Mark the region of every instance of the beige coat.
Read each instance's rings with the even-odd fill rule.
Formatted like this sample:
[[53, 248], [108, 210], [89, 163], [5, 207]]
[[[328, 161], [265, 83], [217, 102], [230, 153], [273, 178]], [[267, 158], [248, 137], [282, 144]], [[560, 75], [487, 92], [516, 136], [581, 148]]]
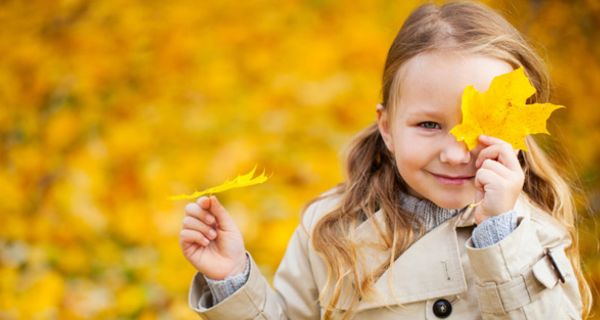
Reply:
[[[492, 246], [479, 249], [473, 247], [470, 238], [474, 225], [470, 212], [453, 217], [424, 235], [405, 251], [375, 283], [382, 296], [374, 301], [364, 300], [358, 303], [354, 319], [439, 319], [433, 312], [435, 302], [444, 299], [451, 305], [451, 311], [445, 319], [580, 319], [582, 306], [577, 284], [571, 265], [564, 252], [571, 242], [566, 232], [557, 221], [534, 206], [522, 195], [515, 207], [519, 217], [518, 227], [508, 236]], [[321, 302], [317, 298], [325, 283], [327, 270], [323, 260], [313, 248], [308, 233], [298, 226], [290, 241], [286, 253], [275, 275], [272, 289], [251, 257], [250, 277], [246, 284], [219, 304], [212, 306], [211, 294], [201, 274], [197, 274], [192, 281], [189, 297], [190, 306], [204, 319], [320, 319], [323, 315], [322, 305], [331, 296], [327, 293]], [[312, 204], [301, 221], [311, 233], [316, 221], [335, 205], [337, 199], [330, 197]], [[382, 223], [382, 212], [377, 212], [373, 218], [364, 222], [356, 230], [357, 243], [370, 243], [375, 232], [374, 223]], [[371, 268], [383, 261], [385, 254], [373, 249], [363, 249], [362, 252]], [[341, 310], [347, 308], [349, 290], [344, 290], [341, 299]]]

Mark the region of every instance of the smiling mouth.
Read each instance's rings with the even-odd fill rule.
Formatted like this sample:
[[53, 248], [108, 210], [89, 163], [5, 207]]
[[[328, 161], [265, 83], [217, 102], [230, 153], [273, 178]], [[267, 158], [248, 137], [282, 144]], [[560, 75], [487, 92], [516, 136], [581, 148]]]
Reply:
[[440, 183], [450, 185], [460, 185], [470, 181], [475, 177], [473, 176], [466, 175], [456, 176], [450, 176], [431, 173]]

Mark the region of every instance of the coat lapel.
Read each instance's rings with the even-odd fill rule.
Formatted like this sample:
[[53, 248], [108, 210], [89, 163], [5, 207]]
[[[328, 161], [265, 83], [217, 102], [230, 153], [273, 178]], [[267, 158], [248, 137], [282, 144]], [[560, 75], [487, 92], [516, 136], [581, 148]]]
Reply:
[[[357, 306], [357, 311], [391, 305], [402, 304], [465, 292], [467, 286], [460, 258], [459, 244], [457, 239], [456, 228], [475, 224], [471, 216], [471, 209], [448, 220], [427, 233], [415, 242], [395, 260], [391, 268], [387, 269], [376, 281], [375, 285], [376, 291], [379, 295], [372, 299], [360, 301]], [[389, 250], [385, 250], [381, 240], [374, 236], [377, 232], [375, 222], [384, 231], [384, 212], [380, 210], [375, 213], [373, 217], [359, 225], [353, 237], [355, 243], [360, 244], [358, 252], [360, 260], [367, 262], [362, 267], [370, 272], [389, 259]], [[341, 294], [339, 305], [342, 309], [347, 309], [351, 303], [349, 295]], [[347, 279], [342, 292], [352, 292], [351, 282]]]
[[[467, 236], [461, 230], [461, 237], [457, 233], [457, 228], [470, 227], [476, 225], [473, 215], [474, 209], [467, 209], [462, 213], [446, 221], [430, 231], [416, 241], [403, 253], [392, 264], [376, 281], [375, 286], [379, 295], [374, 299], [359, 301], [356, 307], [356, 311], [426, 300], [444, 296], [454, 295], [468, 291], [467, 281], [461, 260], [461, 251], [464, 251], [465, 241], [469, 241]], [[375, 223], [384, 231], [385, 223], [383, 211], [379, 210], [368, 220], [360, 224], [352, 237], [356, 244], [360, 244], [358, 250], [360, 260], [367, 262], [362, 266], [365, 270], [372, 271], [389, 258], [389, 252], [378, 238]], [[350, 296], [347, 292], [353, 292], [353, 287], [347, 277], [344, 281], [338, 307], [344, 310], [348, 309], [351, 303]], [[525, 195], [521, 195], [514, 208], [519, 216], [527, 216], [531, 205]], [[325, 294], [323, 298], [330, 299], [330, 294]]]

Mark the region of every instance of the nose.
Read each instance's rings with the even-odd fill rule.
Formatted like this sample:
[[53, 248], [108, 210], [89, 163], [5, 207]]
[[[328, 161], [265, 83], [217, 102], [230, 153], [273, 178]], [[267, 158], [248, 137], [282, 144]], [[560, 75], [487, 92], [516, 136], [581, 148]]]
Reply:
[[466, 143], [457, 141], [452, 135], [449, 135], [449, 139], [446, 140], [446, 144], [442, 149], [440, 155], [440, 162], [447, 163], [453, 165], [470, 163], [471, 158], [471, 154], [467, 148]]

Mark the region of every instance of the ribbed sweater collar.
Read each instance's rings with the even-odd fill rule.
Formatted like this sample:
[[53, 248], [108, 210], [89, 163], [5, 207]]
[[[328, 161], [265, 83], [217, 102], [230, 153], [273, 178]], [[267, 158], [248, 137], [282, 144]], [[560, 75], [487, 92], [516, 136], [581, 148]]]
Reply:
[[432, 229], [466, 209], [466, 207], [461, 209], [448, 209], [437, 206], [436, 204], [426, 199], [420, 199], [406, 193], [402, 192], [402, 200], [401, 207], [407, 211], [415, 214], [425, 227], [426, 232]]

